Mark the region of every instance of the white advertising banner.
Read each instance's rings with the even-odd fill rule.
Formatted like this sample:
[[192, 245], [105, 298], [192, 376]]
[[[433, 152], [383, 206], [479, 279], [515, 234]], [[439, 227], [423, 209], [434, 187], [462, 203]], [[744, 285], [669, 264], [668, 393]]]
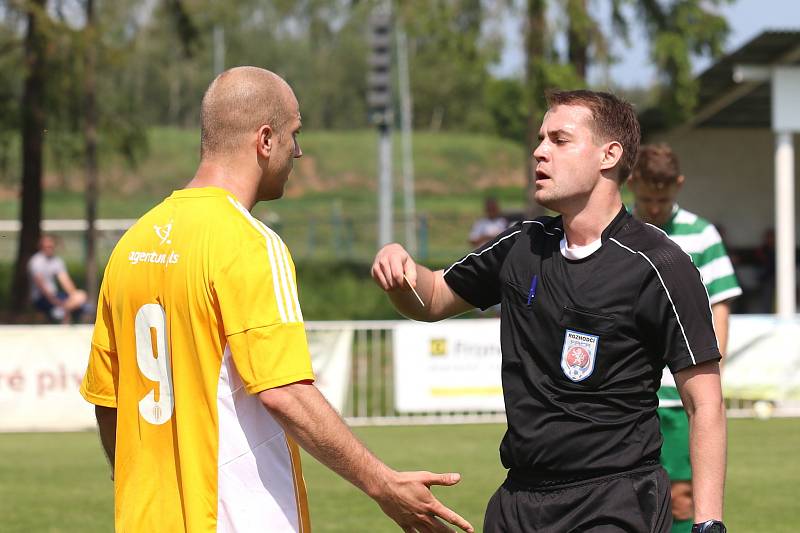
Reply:
[[395, 409], [402, 413], [427, 413], [441, 411], [495, 412], [504, 410], [501, 380], [500, 319], [465, 319], [446, 321], [434, 324], [410, 322], [397, 325], [394, 330]]
[[[68, 431], [95, 427], [94, 407], [81, 397], [79, 390], [87, 364], [93, 325], [49, 326], [0, 326], [0, 431]], [[342, 411], [348, 391], [353, 333], [351, 329], [328, 331], [309, 331], [308, 336], [313, 366], [317, 379], [316, 384], [336, 409]]]
[[775, 401], [800, 400], [800, 319], [782, 321], [771, 315], [739, 315], [731, 317], [728, 350], [728, 354], [723, 369], [723, 392], [726, 397], [750, 400], [770, 400]]
[[342, 414], [349, 389], [352, 357], [353, 330], [348, 328], [330, 330], [307, 330], [307, 336], [312, 360], [312, 364], [316, 378], [315, 384], [330, 403], [338, 412]]
[[93, 326], [88, 325], [56, 326], [0, 326], [0, 416], [0, 431], [59, 431], [89, 428], [95, 425], [94, 408], [81, 397], [78, 391], [86, 368]]

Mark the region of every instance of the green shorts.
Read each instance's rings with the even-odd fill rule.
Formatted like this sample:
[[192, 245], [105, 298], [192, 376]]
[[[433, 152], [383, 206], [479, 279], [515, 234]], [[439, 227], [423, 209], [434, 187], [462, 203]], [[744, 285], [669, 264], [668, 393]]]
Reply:
[[662, 447], [660, 461], [672, 481], [689, 481], [692, 477], [689, 449], [689, 427], [687, 414], [682, 407], [670, 407], [657, 409], [660, 420], [661, 430], [664, 440]]

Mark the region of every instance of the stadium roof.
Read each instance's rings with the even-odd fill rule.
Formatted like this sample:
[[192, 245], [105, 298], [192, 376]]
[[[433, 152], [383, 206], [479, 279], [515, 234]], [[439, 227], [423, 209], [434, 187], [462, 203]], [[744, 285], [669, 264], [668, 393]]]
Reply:
[[[769, 81], [746, 81], [738, 83], [733, 78], [734, 68], [741, 65], [767, 67], [781, 65], [800, 65], [800, 31], [765, 31], [751, 40], [735, 51], [722, 58], [698, 76], [699, 88], [698, 103], [694, 117], [687, 123], [681, 126], [681, 129], [700, 127], [760, 127], [769, 128], [771, 124], [771, 89]], [[656, 118], [649, 124], [656, 129], [661, 129], [658, 118], [652, 116], [640, 118]]]

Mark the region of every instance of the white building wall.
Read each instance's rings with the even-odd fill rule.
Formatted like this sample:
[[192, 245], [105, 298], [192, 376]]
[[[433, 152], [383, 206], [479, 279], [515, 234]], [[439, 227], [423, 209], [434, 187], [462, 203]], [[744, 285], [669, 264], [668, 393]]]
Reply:
[[[775, 134], [769, 129], [739, 129], [699, 128], [684, 133], [670, 132], [653, 136], [648, 142], [666, 142], [672, 146], [679, 158], [686, 181], [678, 200], [681, 206], [723, 227], [727, 245], [737, 247], [755, 247], [761, 242], [764, 231], [775, 225], [774, 204], [774, 164]], [[800, 136], [795, 135], [795, 168], [800, 170]], [[800, 187], [795, 175], [795, 208], [800, 210]], [[796, 235], [800, 235], [800, 216], [795, 216]]]

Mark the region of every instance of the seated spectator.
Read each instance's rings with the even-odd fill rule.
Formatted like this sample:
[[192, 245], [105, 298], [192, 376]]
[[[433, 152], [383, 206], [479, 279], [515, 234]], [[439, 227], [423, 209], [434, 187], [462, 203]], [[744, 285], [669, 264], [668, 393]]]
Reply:
[[469, 242], [474, 247], [479, 247], [496, 236], [508, 227], [508, 221], [501, 215], [499, 205], [496, 198], [486, 198], [484, 206], [485, 216], [477, 220], [473, 225], [469, 235]]
[[79, 321], [87, 300], [87, 294], [82, 290], [77, 289], [66, 268], [64, 261], [59, 257], [55, 255], [56, 242], [54, 237], [45, 234], [40, 238], [39, 251], [31, 257], [27, 265], [31, 283], [31, 301], [34, 307], [45, 314], [54, 321], [69, 324], [72, 320]]

